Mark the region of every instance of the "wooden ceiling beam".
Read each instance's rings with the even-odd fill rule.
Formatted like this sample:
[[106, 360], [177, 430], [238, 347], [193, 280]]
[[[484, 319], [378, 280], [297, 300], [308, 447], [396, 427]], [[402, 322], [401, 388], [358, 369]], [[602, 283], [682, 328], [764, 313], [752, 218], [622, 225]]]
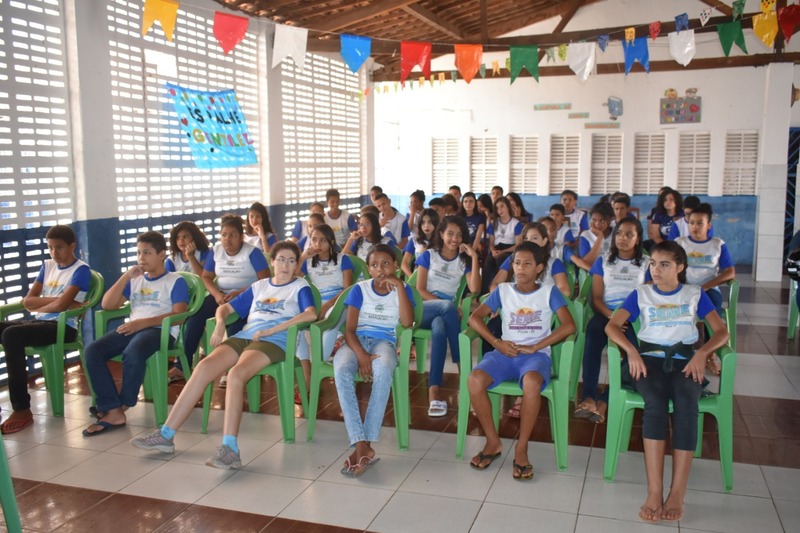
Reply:
[[401, 7], [401, 9], [429, 26], [457, 40], [463, 40], [467, 38], [466, 32], [457, 25], [443, 18], [429, 10], [419, 5], [412, 4]]
[[729, 16], [733, 15], [732, 7], [726, 4], [720, 0], [699, 0], [704, 4], [713, 8], [719, 11], [724, 15]]
[[418, 2], [420, 0], [377, 0], [364, 7], [351, 9], [337, 16], [328, 17], [324, 20], [318, 21], [309, 21], [307, 26], [309, 30], [325, 31], [329, 32], [336, 31], [383, 14]]
[[[557, 34], [563, 33], [564, 29], [582, 6], [584, 1], [580, 0], [581, 1], [573, 1], [572, 5], [566, 4], [566, 8], [564, 12], [561, 16], [562, 18], [554, 29], [552, 33]], [[541, 61], [546, 53], [544, 49], [538, 51], [538, 60]]]
[[488, 20], [488, 15], [487, 0], [480, 0], [480, 16], [481, 38], [481, 42], [487, 42], [489, 37]]

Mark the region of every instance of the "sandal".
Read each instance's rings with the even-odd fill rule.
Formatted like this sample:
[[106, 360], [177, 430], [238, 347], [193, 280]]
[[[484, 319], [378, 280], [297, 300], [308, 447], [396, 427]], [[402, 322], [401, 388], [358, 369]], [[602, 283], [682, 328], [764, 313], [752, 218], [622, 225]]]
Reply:
[[3, 435], [7, 435], [19, 432], [20, 431], [33, 424], [34, 420], [33, 417], [26, 419], [19, 419], [10, 418], [8, 419], [0, 425], [0, 431]]
[[[356, 478], [360, 477], [365, 472], [380, 460], [380, 458], [371, 458], [367, 456], [364, 456], [359, 459], [357, 463], [346, 470], [342, 469], [341, 473], [347, 477]], [[348, 462], [349, 464], [349, 457]]]
[[662, 508], [660, 516], [662, 520], [669, 521], [678, 521], [682, 520], [684, 513], [684, 507], [682, 504], [679, 508], [673, 509]]
[[523, 481], [532, 479], [534, 476], [533, 468], [531, 464], [521, 465], [514, 462], [513, 465], [513, 479]]
[[447, 415], [448, 411], [448, 407], [447, 402], [439, 400], [434, 400], [429, 403], [428, 416], [431, 417], [443, 417]]
[[[470, 463], [470, 467], [480, 470], [486, 470], [494, 461], [496, 459], [501, 456], [502, 452], [498, 452], [494, 454], [486, 454], [480, 451], [477, 456], [473, 457], [473, 459]], [[476, 464], [473, 460], [478, 457], [478, 461]], [[485, 461], [489, 462], [485, 464], [481, 464]]]
[[581, 402], [577, 405], [574, 411], [574, 418], [590, 418], [596, 411], [596, 406], [594, 400], [589, 397]]
[[507, 413], [510, 418], [514, 418], [519, 419], [521, 415], [520, 404], [515, 403], [508, 411]]
[[719, 359], [716, 354], [714, 354], [706, 360], [706, 368], [711, 374], [716, 376], [720, 376], [721, 372], [721, 363]]
[[606, 402], [600, 401], [596, 403], [596, 408], [587, 418], [592, 422], [599, 424], [605, 422], [605, 416], [607, 408]]

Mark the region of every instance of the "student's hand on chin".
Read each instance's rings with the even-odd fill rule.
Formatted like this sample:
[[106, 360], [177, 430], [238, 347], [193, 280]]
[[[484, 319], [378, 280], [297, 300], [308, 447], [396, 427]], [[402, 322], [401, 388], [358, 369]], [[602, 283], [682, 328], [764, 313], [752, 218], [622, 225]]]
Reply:
[[129, 269], [128, 272], [128, 277], [131, 279], [135, 278], [139, 276], [143, 275], [144, 271], [139, 265], [135, 265]]

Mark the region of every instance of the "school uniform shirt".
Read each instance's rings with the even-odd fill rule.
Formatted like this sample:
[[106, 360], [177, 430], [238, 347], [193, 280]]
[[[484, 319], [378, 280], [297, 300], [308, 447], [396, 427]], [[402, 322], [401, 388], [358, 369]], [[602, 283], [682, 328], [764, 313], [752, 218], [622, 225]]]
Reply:
[[[690, 234], [687, 218], [681, 218], [681, 219], [674, 221], [669, 230], [668, 240], [675, 240], [679, 237], [688, 237]], [[707, 237], [714, 237], [713, 227], [708, 229]]]
[[[387, 232], [390, 232], [395, 239], [399, 238], [401, 241], [405, 238], [409, 238], [410, 234], [409, 226], [404, 217], [403, 218], [395, 208], [394, 212], [394, 216], [381, 227], [385, 228]], [[386, 219], [381, 212], [380, 217], [381, 220]]]
[[411, 236], [408, 241], [403, 251], [411, 254], [414, 256], [415, 260], [418, 259], [421, 254], [427, 250], [427, 246], [424, 244], [418, 244], [416, 240], [418, 238], [415, 236]]
[[[268, 329], [294, 318], [310, 307], [314, 306], [314, 300], [312, 292], [306, 280], [299, 278], [294, 278], [289, 282], [283, 285], [274, 285], [271, 278], [259, 280], [229, 302], [236, 313], [242, 318], [247, 317], [246, 326], [233, 338], [251, 339], [256, 331]], [[271, 342], [286, 351], [288, 336], [288, 329], [266, 337], [260, 337], [258, 340]]]
[[[80, 259], [76, 259], [69, 265], [63, 268], [51, 259], [46, 259], [42, 265], [35, 280], [42, 284], [41, 297], [59, 297], [70, 286], [78, 286], [78, 291], [74, 298], [75, 302], [84, 303], [90, 287], [91, 277], [90, 267]], [[60, 313], [34, 313], [37, 320], [57, 321]], [[66, 324], [74, 329], [77, 329], [77, 317], [69, 317]]]
[[688, 261], [687, 280], [689, 284], [701, 285], [716, 277], [721, 270], [734, 266], [732, 257], [724, 241], [716, 236], [701, 242], [696, 241], [689, 237], [679, 237], [675, 242], [682, 246], [686, 252]]
[[572, 213], [565, 213], [566, 220], [565, 222], [569, 227], [575, 241], [581, 234], [581, 233], [589, 229], [588, 218], [586, 211], [576, 208]]
[[302, 264], [301, 269], [304, 275], [307, 275], [313, 285], [317, 288], [320, 293], [322, 302], [326, 302], [344, 289], [344, 271], [348, 270], [353, 271], [353, 266], [349, 256], [342, 254], [338, 255], [336, 264], [331, 260], [324, 261], [319, 259], [316, 267], [313, 266], [313, 258], [309, 258]]
[[293, 239], [299, 240], [302, 238], [307, 236], [307, 229], [306, 225], [301, 220], [297, 220], [291, 232], [290, 237], [295, 238]]
[[[351, 245], [350, 251], [366, 262], [368, 254], [373, 249], [374, 245], [365, 239], [362, 239], [360, 245], [357, 239]], [[389, 246], [396, 249], [396, 243], [393, 237], [390, 233], [388, 233], [382, 237], [380, 243], [389, 245]]]
[[203, 270], [215, 273], [217, 286], [221, 292], [226, 294], [249, 286], [257, 280], [257, 273], [269, 267], [262, 251], [250, 244], [244, 242], [239, 252], [232, 256], [227, 254], [221, 244], [215, 245], [206, 260]]
[[[399, 324], [400, 314], [399, 296], [395, 290], [383, 295], [376, 293], [374, 289], [374, 280], [359, 281], [349, 293], [344, 304], [359, 309], [359, 316], [356, 331], [358, 335], [387, 341], [396, 344], [396, 328]], [[406, 294], [413, 307], [414, 303], [413, 294], [410, 287], [403, 283]]]
[[351, 233], [359, 228], [354, 217], [345, 210], [341, 210], [338, 218], [332, 218], [327, 210], [324, 214], [325, 223], [331, 227], [334, 233], [336, 241], [340, 247], [343, 247], [346, 243]]
[[481, 213], [477, 213], [472, 215], [462, 217], [465, 221], [467, 225], [468, 231], [468, 237], [464, 239], [464, 242], [471, 245], [474, 244], [475, 239], [478, 228], [482, 225], [486, 226], [486, 217]]
[[[566, 269], [563, 263], [551, 249], [551, 256], [549, 257], [545, 275], [543, 279], [543, 283], [548, 283], [555, 284], [553, 277], [556, 274], [566, 274]], [[509, 273], [509, 276], [513, 276], [513, 274], [511, 262], [513, 257], [513, 255], [507, 258], [501, 266], [500, 269]]]
[[[127, 282], [122, 294], [129, 300], [131, 309], [130, 320], [149, 318], [172, 313], [174, 304], [189, 302], [188, 284], [178, 273], [167, 272], [157, 278], [151, 278], [146, 274], [139, 276]], [[170, 327], [170, 334], [174, 339], [179, 335], [180, 325]]]
[[[192, 272], [191, 263], [182, 259], [182, 255], [180, 252], [167, 258], [165, 264], [165, 269], [169, 272]], [[211, 251], [207, 250], [203, 252], [196, 250], [194, 256], [202, 266], [203, 265]]]
[[516, 236], [520, 235], [522, 230], [523, 225], [518, 219], [511, 217], [508, 223], [503, 223], [498, 219], [495, 224], [493, 223], [489, 224], [487, 228], [487, 235], [494, 236], [494, 245], [503, 244], [513, 246], [516, 242]]
[[[597, 239], [597, 237], [592, 231], [586, 231], [581, 235], [579, 245], [579, 257], [583, 257], [589, 253]], [[601, 247], [600, 256], [604, 256], [608, 254], [612, 238], [610, 232], [609, 235], [605, 236]]]
[[406, 222], [408, 225], [411, 234], [415, 234], [418, 229], [421, 216], [421, 211], [418, 211], [414, 214], [413, 221], [409, 212], [406, 215]]
[[650, 220], [654, 224], [658, 224], [660, 234], [663, 240], [668, 240], [670, 232], [672, 226], [677, 220], [665, 213], [654, 212]]
[[[260, 237], [256, 234], [251, 236], [245, 234], [244, 239], [246, 243], [250, 244], [263, 251], [263, 245]], [[268, 232], [266, 233], [267, 239], [267, 243], [270, 249], [277, 243], [277, 237], [272, 233]]]
[[458, 253], [454, 259], [448, 260], [442, 257], [440, 253], [434, 250], [427, 250], [417, 259], [417, 268], [423, 267], [428, 270], [427, 279], [427, 290], [439, 298], [445, 300], [453, 301], [462, 279], [465, 275], [471, 273], [471, 259], [467, 264]]
[[576, 241], [576, 238], [573, 234], [568, 224], [563, 224], [557, 231], [555, 239], [555, 245], [563, 245], [566, 243], [572, 243]]
[[[551, 284], [545, 284], [533, 292], [525, 293], [519, 291], [514, 283], [502, 283], [494, 290], [484, 302], [493, 313], [499, 311], [502, 323], [502, 340], [522, 345], [533, 345], [550, 334], [553, 314], [560, 308], [567, 305], [561, 292]], [[550, 346], [541, 350], [542, 353], [550, 354]]]
[[[708, 313], [715, 310], [713, 303], [699, 286], [681, 284], [672, 292], [663, 292], [653, 285], [640, 285], [626, 298], [621, 307], [630, 313], [630, 322], [640, 319], [639, 339], [651, 343], [663, 346], [670, 346], [677, 343], [694, 344], [698, 339], [698, 331], [695, 325], [697, 320], [705, 318]], [[645, 353], [657, 357], [665, 357], [663, 350]], [[687, 358], [676, 354], [676, 358], [686, 359]]]
[[589, 271], [590, 275], [598, 275], [602, 277], [604, 286], [603, 301], [608, 308], [612, 310], [616, 309], [635, 288], [650, 280], [648, 262], [644, 257], [641, 261], [641, 265], [637, 266], [633, 260], [627, 260], [618, 257], [614, 263], [610, 263], [608, 254], [597, 258]]

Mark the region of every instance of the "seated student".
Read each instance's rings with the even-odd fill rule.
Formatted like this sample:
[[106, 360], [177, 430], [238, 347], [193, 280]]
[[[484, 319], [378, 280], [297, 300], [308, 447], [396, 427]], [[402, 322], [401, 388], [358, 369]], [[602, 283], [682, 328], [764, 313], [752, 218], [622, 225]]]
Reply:
[[466, 276], [469, 290], [474, 293], [480, 290], [480, 278], [478, 258], [471, 246], [463, 241], [468, 232], [466, 224], [460, 216], [447, 216], [438, 225], [432, 247], [418, 257], [416, 287], [423, 301], [423, 316], [420, 328], [431, 330], [431, 354], [429, 384], [429, 404], [428, 417], [441, 417], [447, 414], [447, 402], [442, 399], [439, 390], [442, 384], [448, 345], [454, 363], [460, 363], [459, 349], [460, 317], [455, 297], [462, 278]]
[[456, 185], [451, 185], [448, 190], [448, 194], [449, 194], [454, 197], [459, 204], [460, 204], [462, 194], [460, 186]]
[[486, 221], [486, 217], [481, 212], [478, 206], [476, 196], [472, 191], [468, 191], [462, 196], [459, 214], [466, 222], [469, 233], [465, 241], [473, 247], [476, 251], [485, 231]]
[[436, 198], [433, 198], [429, 200], [428, 204], [430, 208], [436, 211], [440, 218], [440, 219], [444, 218], [445, 214], [445, 205], [444, 200], [440, 197]]
[[340, 209], [340, 192], [336, 189], [329, 189], [326, 193], [326, 198], [328, 210], [325, 214], [325, 223], [332, 228], [336, 237], [336, 241], [340, 248], [343, 248], [349, 236], [352, 232], [357, 230], [357, 222], [355, 217], [345, 210]]
[[305, 252], [311, 244], [310, 239], [308, 236], [315, 227], [322, 225], [324, 225], [325, 221], [324, 215], [316, 213], [311, 213], [307, 219], [306, 228], [307, 236], [301, 238], [297, 243], [298, 247], [301, 251]]
[[533, 214], [528, 212], [525, 207], [520, 195], [514, 192], [509, 192], [506, 196], [510, 203], [512, 210], [512, 215], [524, 224], [526, 224], [533, 221]]
[[581, 235], [578, 254], [571, 257], [571, 261], [579, 267], [589, 272], [595, 260], [599, 257], [605, 256], [608, 252], [611, 242], [609, 238], [611, 234], [611, 221], [613, 217], [613, 211], [610, 205], [606, 203], [597, 203], [592, 207], [590, 217], [590, 229]]
[[610, 202], [613, 210], [614, 216], [612, 223], [612, 229], [624, 219], [633, 215], [629, 215], [631, 198], [626, 193], [617, 193], [616, 195], [612, 195]]
[[[88, 345], [85, 350], [86, 369], [96, 396], [96, 412], [99, 419], [82, 432], [86, 438], [126, 426], [125, 410], [136, 405], [140, 388], [145, 376], [147, 360], [160, 348], [162, 319], [186, 311], [189, 303], [188, 284], [179, 274], [167, 272], [164, 265], [166, 254], [166, 241], [160, 233], [150, 231], [142, 234], [137, 238], [137, 265], [127, 270], [103, 296], [102, 307], [107, 310], [117, 309], [129, 300], [131, 307], [130, 319], [112, 331]], [[119, 392], [107, 364], [108, 360], [122, 354], [122, 384]], [[180, 329], [178, 325], [170, 330], [171, 344], [175, 342]]]
[[[295, 224], [290, 234], [290, 238], [293, 242], [297, 242], [301, 239], [308, 236], [307, 226], [302, 219], [298, 219]], [[322, 202], [313, 202], [309, 208], [309, 215], [317, 213], [325, 217], [325, 204]]]
[[[150, 434], [131, 439], [130, 443], [143, 450], [174, 453], [174, 435], [189, 416], [208, 385], [229, 368], [225, 402], [222, 445], [217, 448], [217, 454], [205, 462], [207, 466], [223, 469], [239, 469], [242, 465], [237, 439], [242, 412], [244, 392], [248, 381], [266, 366], [284, 361], [286, 357], [287, 331], [294, 324], [316, 320], [317, 314], [311, 290], [306, 280], [293, 276], [301, 253], [294, 243], [283, 241], [275, 245], [272, 255], [275, 273], [272, 278], [259, 280], [236, 297], [216, 310], [216, 325], [211, 340], [214, 350], [198, 364], [176, 401], [164, 425]], [[245, 328], [223, 342], [226, 317], [234, 312], [248, 321]]]
[[[356, 284], [348, 295], [345, 303], [346, 307], [345, 344], [340, 348], [334, 359], [334, 378], [350, 445], [356, 448], [344, 463], [341, 473], [349, 477], [358, 477], [378, 461], [371, 443], [378, 442], [392, 383], [394, 371], [398, 363], [396, 345], [396, 328], [398, 324], [410, 328], [414, 319], [414, 299], [410, 288], [394, 275], [397, 267], [394, 251], [384, 244], [378, 244], [368, 253], [367, 262], [372, 279], [362, 281]], [[362, 420], [354, 380], [357, 375], [372, 385], [366, 413]]]
[[[70, 226], [56, 225], [48, 229], [45, 237], [51, 258], [44, 261], [36, 278], [22, 302], [26, 310], [34, 314], [34, 318], [0, 321], [0, 340], [5, 354], [10, 400], [14, 411], [0, 426], [2, 434], [15, 433], [34, 423], [30, 408], [30, 396], [27, 389], [28, 377], [28, 367], [25, 347], [54, 344], [57, 340], [57, 322], [59, 313], [82, 306], [90, 289], [91, 273], [89, 266], [75, 256], [76, 238]], [[74, 342], [77, 336], [77, 318], [69, 318], [65, 332], [65, 341]]]
[[381, 226], [391, 233], [397, 241], [398, 247], [402, 249], [407, 243], [410, 234], [408, 225], [405, 219], [396, 209], [391, 206], [391, 201], [385, 194], [381, 193], [375, 197], [375, 206], [380, 212], [379, 222]]
[[370, 192], [370, 197], [372, 205], [376, 205], [375, 204], [378, 194], [383, 194], [383, 190], [382, 187], [376, 185], [371, 187]]
[[481, 263], [483, 263], [488, 247], [488, 235], [486, 231], [486, 228], [493, 218], [493, 203], [490, 195], [484, 193], [477, 197], [477, 208], [480, 214], [484, 216], [485, 220], [485, 227], [481, 238], [476, 247], [476, 251], [478, 251], [481, 258]]
[[[720, 315], [722, 307], [722, 297], [719, 286], [735, 278], [735, 269], [731, 254], [723, 240], [718, 237], [712, 237], [708, 236], [713, 216], [711, 205], [706, 203], [702, 203], [692, 211], [689, 217], [690, 236], [680, 237], [675, 240], [686, 252], [688, 259], [688, 266], [686, 270], [687, 282], [694, 285], [700, 285], [714, 305]], [[713, 353], [709, 355], [708, 369], [717, 376], [720, 371], [718, 359]]]
[[504, 188], [498, 185], [496, 185], [492, 187], [491, 192], [490, 190], [491, 194], [492, 205], [496, 204], [497, 199], [501, 197], [504, 197]]
[[649, 219], [648, 230], [648, 234], [649, 240], [644, 244], [647, 250], [653, 244], [667, 240], [673, 223], [683, 216], [683, 211], [682, 198], [680, 193], [668, 187], [666, 187], [658, 196], [657, 203]]
[[[469, 318], [469, 325], [494, 347], [475, 367], [468, 378], [470, 401], [486, 438], [484, 448], [470, 461], [473, 468], [484, 470], [502, 453], [502, 443], [494, 426], [491, 404], [486, 391], [507, 380], [516, 380], [523, 391], [519, 434], [513, 458], [513, 478], [525, 481], [533, 477], [533, 468], [528, 457], [528, 444], [541, 404], [541, 392], [550, 380], [551, 370], [550, 346], [565, 339], [576, 329], [564, 298], [554, 285], [538, 283], [547, 265], [547, 250], [528, 241], [519, 245], [514, 254], [513, 265], [515, 282], [500, 284]], [[502, 321], [502, 337], [497, 337], [490, 332], [482, 319], [499, 310]], [[555, 313], [562, 324], [551, 332], [551, 317]], [[517, 320], [519, 313], [525, 313], [525, 321]]]
[[418, 230], [409, 240], [404, 250], [404, 254], [401, 266], [401, 269], [406, 277], [410, 278], [413, 273], [415, 263], [421, 254], [431, 246], [435, 236], [435, 232], [440, 220], [437, 212], [432, 209], [424, 209], [421, 214], [421, 221], [418, 226]]
[[424, 206], [426, 196], [425, 195], [424, 191], [417, 189], [410, 195], [409, 212], [406, 218], [410, 233], [415, 234], [418, 228], [421, 213], [425, 207]]
[[204, 264], [208, 256], [210, 245], [206, 236], [195, 223], [188, 221], [181, 221], [170, 232], [170, 249], [171, 255], [166, 260], [165, 267], [168, 272], [191, 272], [198, 276], [202, 274]]
[[618, 199], [627, 199], [628, 205], [627, 213], [628, 215], [638, 219], [640, 218], [640, 209], [637, 207], [631, 206], [631, 196], [626, 193], [621, 191], [617, 191], [611, 195], [611, 201], [612, 208]]
[[358, 231], [352, 232], [343, 249], [343, 253], [355, 255], [365, 261], [369, 253], [374, 246], [378, 244], [388, 244], [393, 249], [397, 248], [395, 241], [391, 234], [381, 235], [381, 229], [377, 215], [366, 211], [359, 220]]
[[549, 215], [555, 223], [556, 227], [556, 237], [554, 242], [556, 246], [567, 246], [571, 248], [576, 248], [578, 244], [577, 240], [574, 236], [568, 224], [565, 223], [566, 211], [563, 205], [559, 203], [551, 205], [549, 211]]
[[245, 241], [262, 251], [268, 253], [277, 241], [266, 207], [259, 202], [255, 202], [250, 207], [245, 222]]
[[575, 207], [577, 206], [578, 194], [571, 190], [564, 190], [561, 194], [561, 203], [564, 207], [565, 211], [566, 223], [569, 227], [575, 240], [578, 240], [581, 234], [589, 229], [588, 217], [586, 211]]
[[[654, 284], [638, 286], [614, 313], [604, 332], [624, 351], [634, 386], [644, 399], [642, 422], [643, 444], [647, 477], [647, 497], [639, 512], [640, 519], [649, 522], [682, 520], [684, 512], [684, 500], [697, 438], [698, 402], [702, 391], [703, 371], [708, 355], [726, 344], [729, 336], [724, 324], [708, 298], [699, 287], [686, 284], [687, 254], [676, 242], [666, 241], [653, 246], [649, 264]], [[669, 403], [673, 404], [671, 445], [672, 449], [672, 482], [667, 500], [663, 498], [665, 442], [670, 428]], [[693, 348], [699, 337], [694, 323], [705, 318], [714, 334], [700, 349]], [[630, 326], [637, 318], [641, 322], [637, 343]], [[662, 313], [665, 309], [671, 311], [665, 318]]]
[[448, 193], [449, 194], [444, 194], [441, 198], [444, 208], [444, 214], [442, 218], [445, 216], [452, 216], [457, 215], [460, 209], [460, 205], [454, 196]]
[[498, 268], [513, 251], [521, 240], [522, 223], [511, 215], [511, 207], [507, 198], [499, 197], [495, 204], [495, 219], [488, 225], [487, 232], [489, 239], [489, 250], [483, 269], [482, 290], [481, 294], [487, 293], [491, 282], [496, 274]]
[[576, 407], [573, 415], [577, 418], [586, 418], [598, 424], [604, 422], [608, 403], [608, 392], [598, 396], [598, 385], [601, 367], [602, 353], [607, 344], [608, 338], [604, 331], [613, 312], [636, 287], [650, 280], [647, 262], [644, 257], [642, 245], [643, 239], [643, 228], [638, 219], [626, 217], [614, 229], [608, 254], [597, 258], [591, 267], [592, 283], [591, 303], [594, 310], [594, 315], [586, 326], [586, 340], [583, 357], [583, 385], [581, 402]]
[[[702, 201], [696, 196], [690, 195], [683, 199], [683, 207], [684, 217], [674, 221], [669, 230], [668, 240], [674, 240], [680, 237], [685, 237], [690, 235], [689, 224], [689, 217], [692, 211], [700, 205]], [[714, 228], [710, 226], [708, 233], [708, 237], [714, 237]]]

